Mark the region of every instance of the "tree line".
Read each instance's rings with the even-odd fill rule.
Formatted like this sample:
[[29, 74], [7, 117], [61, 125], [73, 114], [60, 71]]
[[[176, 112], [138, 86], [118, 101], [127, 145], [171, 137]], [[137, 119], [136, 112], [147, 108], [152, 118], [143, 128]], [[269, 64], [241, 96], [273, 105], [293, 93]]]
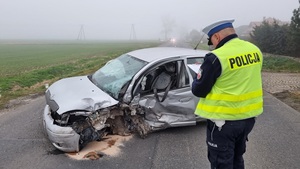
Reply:
[[300, 4], [299, 7], [298, 8], [293, 10], [293, 15], [291, 18], [291, 22], [288, 24], [279, 25], [278, 21], [276, 21], [275, 18], [273, 23], [269, 23], [264, 19], [261, 25], [254, 27], [254, 29], [250, 34], [252, 40], [251, 41], [257, 45], [262, 51], [263, 52], [282, 55], [287, 55], [300, 58]]

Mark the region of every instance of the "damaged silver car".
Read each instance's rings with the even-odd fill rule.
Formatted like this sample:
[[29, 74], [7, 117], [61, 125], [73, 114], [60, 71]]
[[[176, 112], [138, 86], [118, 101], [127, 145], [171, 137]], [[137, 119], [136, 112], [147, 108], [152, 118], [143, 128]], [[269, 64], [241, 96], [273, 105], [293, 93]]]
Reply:
[[136, 50], [122, 55], [108, 62], [101, 68], [91, 75], [74, 77], [62, 79], [52, 84], [46, 91], [46, 104], [43, 115], [43, 123], [49, 139], [56, 148], [65, 152], [77, 152], [89, 142], [99, 140], [109, 134], [127, 135], [136, 132], [143, 138], [148, 134], [154, 131], [172, 127], [195, 125], [200, 118], [194, 115], [194, 110], [199, 99], [191, 93], [191, 84], [202, 62], [205, 55], [208, 51], [181, 48], [163, 47]]

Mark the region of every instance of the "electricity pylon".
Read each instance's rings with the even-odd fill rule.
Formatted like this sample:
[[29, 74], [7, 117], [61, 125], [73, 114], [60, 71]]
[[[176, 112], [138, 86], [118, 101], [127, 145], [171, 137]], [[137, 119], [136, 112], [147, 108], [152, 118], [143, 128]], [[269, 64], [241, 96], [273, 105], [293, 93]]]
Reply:
[[81, 25], [80, 31], [79, 31], [78, 35], [77, 40], [85, 40], [86, 38], [85, 39], [84, 25]]
[[131, 26], [130, 36], [130, 40], [136, 40], [136, 35], [134, 25], [133, 23]]

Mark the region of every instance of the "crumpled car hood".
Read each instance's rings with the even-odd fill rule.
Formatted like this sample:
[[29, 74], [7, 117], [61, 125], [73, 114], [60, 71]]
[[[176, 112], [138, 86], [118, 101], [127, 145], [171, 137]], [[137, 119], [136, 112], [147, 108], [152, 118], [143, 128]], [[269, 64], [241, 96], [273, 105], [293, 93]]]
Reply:
[[113, 98], [109, 95], [100, 89], [89, 80], [87, 76], [77, 76], [79, 77], [74, 77], [62, 79], [56, 82], [49, 87], [46, 92], [46, 97], [48, 97], [47, 102], [49, 100], [56, 103], [58, 109], [56, 110], [58, 114], [62, 114], [69, 111], [75, 110], [79, 110], [94, 111], [98, 109], [115, 105], [119, 102]]

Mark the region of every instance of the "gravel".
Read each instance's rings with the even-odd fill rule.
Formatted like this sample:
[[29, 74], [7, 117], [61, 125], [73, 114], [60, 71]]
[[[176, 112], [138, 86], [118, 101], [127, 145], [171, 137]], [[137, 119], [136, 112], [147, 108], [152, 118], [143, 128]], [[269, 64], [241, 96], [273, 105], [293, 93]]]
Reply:
[[300, 73], [278, 73], [264, 72], [262, 73], [263, 85], [263, 89], [267, 92], [271, 94], [283, 102], [292, 107], [299, 112], [300, 112]]

